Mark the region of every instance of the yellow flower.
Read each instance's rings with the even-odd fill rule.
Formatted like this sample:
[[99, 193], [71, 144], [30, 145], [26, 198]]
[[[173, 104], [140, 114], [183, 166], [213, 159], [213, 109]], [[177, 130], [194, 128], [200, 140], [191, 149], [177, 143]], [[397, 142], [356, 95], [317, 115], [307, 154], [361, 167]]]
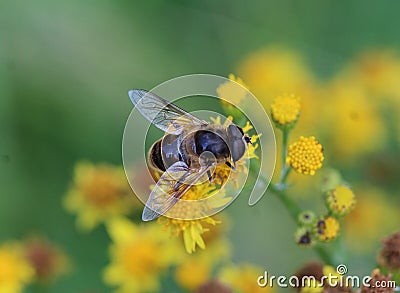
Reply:
[[355, 206], [356, 200], [355, 196], [352, 190], [348, 187], [344, 185], [339, 185], [333, 190], [329, 192], [328, 191], [327, 200], [328, 207], [334, 214], [342, 216], [350, 212], [354, 207]]
[[174, 236], [179, 236], [182, 232], [184, 244], [186, 250], [189, 254], [195, 252], [197, 246], [204, 250], [206, 246], [202, 235], [210, 229], [202, 227], [207, 223], [213, 225], [220, 224], [211, 217], [206, 217], [201, 219], [191, 220], [184, 220], [165, 217], [160, 217], [157, 222], [161, 224], [165, 227], [164, 228], [169, 230]]
[[218, 95], [222, 100], [221, 99], [222, 104], [228, 104], [227, 101], [231, 103], [235, 106], [239, 105], [246, 95], [247, 93], [247, 86], [240, 77], [236, 77], [232, 74], [230, 74], [229, 77], [230, 81], [224, 83], [220, 85], [217, 89], [217, 93]]
[[388, 98], [390, 99], [396, 99], [400, 94], [400, 86], [399, 82], [400, 70], [400, 59], [397, 52], [389, 50], [379, 50], [364, 52], [359, 56], [345, 68], [344, 72], [340, 73], [343, 77], [343, 78], [350, 79], [354, 82], [367, 89], [369, 93], [380, 98], [382, 97], [386, 102]]
[[[186, 202], [185, 206], [176, 205], [169, 211], [173, 213], [174, 217], [160, 217], [157, 221], [176, 236], [183, 235], [183, 239], [186, 250], [189, 254], [195, 252], [197, 247], [205, 249], [206, 245], [203, 239], [203, 234], [209, 231], [211, 227], [221, 223], [210, 216], [204, 217], [205, 209], [217, 209], [226, 205], [232, 198], [227, 196], [225, 188], [218, 187], [224, 185], [229, 178], [236, 188], [238, 176], [242, 176], [248, 172], [244, 159], [242, 159], [236, 162], [236, 169], [233, 170], [225, 164], [217, 166], [215, 170], [215, 179], [211, 182], [207, 181], [201, 184], [193, 185], [184, 195], [182, 199], [188, 201], [192, 200], [193, 204]], [[258, 146], [256, 142], [258, 136], [253, 134], [252, 139], [253, 145], [250, 145], [248, 149], [247, 158], [257, 158], [255, 152]], [[231, 116], [222, 124], [220, 116], [211, 119], [214, 124], [221, 125], [228, 125], [233, 121]], [[202, 199], [210, 197], [207, 206], [199, 207], [194, 201]], [[251, 126], [248, 122], [245, 127], [247, 131], [251, 129]], [[196, 218], [193, 220], [183, 220], [189, 218]]]
[[254, 53], [247, 57], [240, 65], [238, 71], [243, 78], [252, 90], [258, 97], [262, 97], [261, 102], [268, 109], [273, 97], [276, 97], [285, 92], [291, 92], [296, 93], [303, 97], [308, 97], [314, 90], [315, 83], [313, 76], [300, 55], [293, 51], [283, 47], [277, 46], [270, 47]]
[[176, 242], [165, 234], [156, 223], [148, 223], [138, 226], [126, 219], [119, 219], [115, 218], [106, 224], [107, 230], [112, 240], [110, 251], [111, 262], [104, 271], [103, 278], [106, 284], [119, 288], [115, 292], [121, 293], [140, 292], [157, 292], [159, 289], [159, 280], [160, 274], [164, 273], [168, 267], [177, 262], [180, 258], [180, 254]]
[[196, 289], [207, 280], [210, 278], [211, 271], [211, 267], [206, 263], [198, 259], [192, 259], [194, 260], [189, 260], [177, 267], [175, 274], [175, 278], [176, 278], [179, 285], [186, 290], [190, 291], [194, 291]]
[[320, 98], [322, 90], [315, 80], [315, 78], [300, 54], [293, 50], [280, 46], [274, 46], [263, 49], [252, 54], [243, 60], [239, 67], [238, 72], [250, 87], [265, 109], [270, 109], [270, 106], [274, 99], [284, 93], [294, 93], [302, 98], [301, 101], [302, 107], [301, 112], [302, 118], [298, 122], [298, 126], [293, 130], [296, 135], [310, 135], [317, 132], [321, 129], [321, 110], [326, 108], [324, 101]]
[[[323, 270], [323, 275], [327, 277], [328, 277], [326, 280], [325, 286], [331, 286], [335, 287], [337, 281], [341, 279], [339, 278], [342, 278], [342, 275], [338, 273], [336, 268], [333, 267], [328, 265], [324, 265]], [[330, 276], [336, 277], [334, 279], [329, 277]]]
[[296, 96], [292, 95], [282, 95], [275, 99], [271, 106], [271, 112], [273, 120], [279, 125], [284, 125], [291, 124], [296, 122], [300, 114], [301, 108], [300, 102], [300, 98]]
[[64, 206], [69, 212], [77, 214], [77, 224], [79, 228], [85, 231], [89, 231], [99, 224], [115, 216], [124, 215], [128, 214], [135, 207], [139, 207], [138, 200], [131, 194], [131, 190], [127, 181], [122, 167], [118, 167], [105, 164], [96, 165], [86, 162], [82, 162], [77, 164], [75, 168], [73, 184], [64, 199]]
[[23, 248], [20, 244], [16, 243], [8, 243], [0, 246], [0, 292], [5, 293], [15, 293], [22, 292], [23, 288], [30, 283], [33, 279], [34, 275], [34, 271], [25, 257]]
[[323, 115], [324, 120], [321, 124], [329, 125], [329, 129], [326, 130], [329, 138], [331, 153], [336, 162], [351, 163], [357, 158], [365, 154], [374, 153], [384, 148], [387, 138], [387, 125], [385, 125], [385, 119], [380, 112], [380, 107], [374, 103], [373, 99], [366, 94], [365, 89], [356, 84], [352, 84], [351, 81], [343, 81], [332, 84], [328, 90], [329, 96], [325, 100], [331, 110]]
[[300, 293], [319, 293], [323, 291], [324, 289], [324, 288], [323, 284], [315, 279], [311, 278], [307, 278], [306, 280], [305, 278], [305, 286], [300, 288]]
[[[394, 200], [381, 190], [373, 186], [367, 186], [359, 188], [357, 193], [363, 196], [358, 196], [357, 203], [353, 211], [345, 217], [344, 234], [347, 245], [354, 251], [361, 252], [368, 252], [378, 246], [382, 237], [398, 229], [398, 224], [400, 221], [400, 209]], [[363, 242], [362, 246], [358, 245]]]
[[306, 138], [302, 136], [298, 141], [290, 145], [288, 149], [288, 155], [285, 161], [298, 172], [304, 174], [314, 175], [316, 170], [320, 169], [322, 166], [322, 162], [324, 159], [322, 146], [313, 136]]
[[329, 216], [322, 219], [317, 222], [317, 233], [321, 241], [328, 242], [336, 238], [338, 235], [340, 227], [338, 220], [333, 217]]
[[69, 269], [69, 260], [63, 251], [58, 247], [44, 238], [36, 236], [27, 240], [25, 244], [26, 256], [29, 263], [34, 268], [36, 280], [40, 282], [53, 282], [59, 277], [67, 273]]
[[244, 293], [252, 293], [273, 292], [273, 290], [270, 286], [262, 287], [258, 285], [257, 280], [260, 275], [265, 271], [261, 268], [254, 265], [248, 264], [242, 264], [238, 266], [233, 265], [223, 268], [220, 273], [220, 280], [239, 292]]
[[[229, 242], [225, 238], [221, 238], [221, 233], [224, 233], [225, 228], [223, 224], [204, 234], [204, 241], [207, 246], [207, 250], [199, 251], [195, 254], [186, 254], [183, 259], [182, 263], [177, 266], [175, 273], [175, 280], [181, 287], [190, 292], [194, 291], [210, 279], [213, 268], [230, 257], [231, 251]], [[223, 223], [226, 224], [227, 219], [224, 216]], [[224, 230], [222, 231], [217, 229], [219, 228]]]
[[[349, 79], [358, 86], [363, 88], [368, 96], [368, 102], [374, 106], [374, 108], [382, 110], [380, 114], [382, 120], [388, 124], [400, 125], [400, 98], [400, 56], [395, 50], [387, 49], [373, 50], [362, 53], [339, 74], [340, 80]], [[397, 126], [396, 133], [400, 140], [400, 130]], [[373, 151], [372, 146], [367, 149]], [[385, 134], [394, 135], [389, 132]], [[384, 139], [385, 137], [381, 134]]]

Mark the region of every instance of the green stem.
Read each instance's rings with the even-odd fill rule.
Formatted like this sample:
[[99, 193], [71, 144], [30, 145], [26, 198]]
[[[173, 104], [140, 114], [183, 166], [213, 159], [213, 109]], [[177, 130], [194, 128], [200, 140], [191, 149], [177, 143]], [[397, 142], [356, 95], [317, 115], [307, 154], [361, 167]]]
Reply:
[[289, 135], [290, 131], [285, 127], [282, 131], [282, 148], [281, 165], [281, 169], [280, 184], [285, 184], [286, 178], [287, 180], [287, 175], [289, 174], [290, 168], [288, 168], [286, 163], [287, 153], [287, 147]]
[[[290, 130], [286, 127], [282, 129], [282, 147], [281, 168], [281, 172], [279, 182], [277, 185], [271, 183], [269, 186], [270, 189], [284, 205], [290, 214], [293, 220], [297, 223], [298, 219], [298, 215], [303, 211], [298, 204], [290, 197], [285, 193], [286, 185], [286, 181], [289, 174], [292, 169], [290, 166], [287, 166], [286, 161], [288, 150], [288, 141]], [[318, 244], [314, 248], [316, 252], [324, 263], [328, 264], [332, 264], [332, 257], [325, 248]], [[265, 178], [262, 179], [266, 182]]]
[[[270, 184], [269, 187], [270, 189], [284, 205], [289, 212], [292, 218], [296, 223], [298, 220], [298, 216], [301, 212], [302, 210], [296, 202], [287, 195], [284, 191], [273, 184]], [[331, 256], [324, 247], [318, 244], [314, 247], [313, 247], [316, 252], [324, 263], [331, 265], [333, 264], [333, 260]]]
[[286, 166], [285, 171], [282, 175], [281, 180], [281, 184], [285, 184], [288, 176], [290, 172], [292, 169], [291, 167], [287, 167]]
[[324, 247], [318, 244], [314, 247], [314, 249], [325, 264], [332, 265], [333, 265], [332, 261], [331, 256]]
[[[288, 139], [290, 131], [286, 128], [281, 132], [283, 133], [282, 146], [282, 160], [281, 164], [282, 168], [281, 171], [280, 178], [277, 184], [270, 183], [268, 188], [270, 189], [283, 204], [288, 211], [292, 219], [297, 223], [298, 221], [298, 215], [303, 211], [300, 207], [291, 197], [287, 195], [286, 190], [287, 187], [286, 182], [288, 176], [292, 168], [286, 164], [287, 150]], [[333, 258], [324, 247], [319, 244], [313, 247], [315, 251], [319, 256], [324, 263], [328, 264], [333, 265]], [[258, 171], [260, 167], [258, 161], [253, 161], [251, 167], [250, 172], [255, 172], [254, 175], [259, 175]], [[260, 179], [264, 181], [265, 184], [270, 181], [268, 180], [260, 174]]]
[[286, 207], [290, 214], [293, 220], [297, 222], [298, 218], [298, 216], [301, 212], [301, 209], [296, 202], [287, 195], [284, 191], [273, 184], [270, 184], [269, 188], [271, 189], [271, 190], [284, 205]]

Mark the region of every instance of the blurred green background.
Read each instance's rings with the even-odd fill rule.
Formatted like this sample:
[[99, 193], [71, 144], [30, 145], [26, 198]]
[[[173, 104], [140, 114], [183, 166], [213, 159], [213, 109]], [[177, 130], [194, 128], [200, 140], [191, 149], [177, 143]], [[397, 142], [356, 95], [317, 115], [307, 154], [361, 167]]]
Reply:
[[[237, 72], [238, 64], [249, 54], [265, 47], [278, 44], [300, 53], [319, 80], [328, 79], [348, 61], [364, 49], [384, 47], [399, 50], [400, 1], [180, 1], [12, 1], [2, 0], [0, 7], [0, 240], [20, 239], [31, 233], [41, 233], [62, 247], [73, 262], [72, 273], [58, 281], [50, 292], [109, 292], [101, 279], [101, 270], [108, 262], [107, 250], [109, 239], [102, 226], [86, 235], [75, 230], [75, 217], [64, 210], [60, 201], [70, 184], [74, 164], [79, 160], [121, 164], [121, 141], [125, 122], [132, 108], [126, 92], [132, 88], [150, 88], [170, 78], [193, 73], [210, 73], [224, 76]], [[294, 226], [281, 205], [275, 198], [265, 197], [260, 204], [252, 208], [246, 207], [247, 198], [241, 197], [228, 209], [233, 223], [230, 235], [234, 248], [234, 260], [252, 262], [268, 268], [276, 274], [290, 272], [314, 255], [312, 251], [298, 249], [292, 241]], [[355, 272], [368, 273], [375, 260], [373, 252], [369, 258], [355, 259], [348, 267]]]

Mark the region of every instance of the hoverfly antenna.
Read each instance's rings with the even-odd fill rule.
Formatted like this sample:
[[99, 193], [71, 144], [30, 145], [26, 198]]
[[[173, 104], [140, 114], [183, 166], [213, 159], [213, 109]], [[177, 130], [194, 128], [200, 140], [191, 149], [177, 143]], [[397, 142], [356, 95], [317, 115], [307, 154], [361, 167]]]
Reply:
[[244, 135], [244, 138], [246, 142], [247, 143], [248, 143], [252, 144], [251, 139], [250, 137], [246, 135], [245, 137]]

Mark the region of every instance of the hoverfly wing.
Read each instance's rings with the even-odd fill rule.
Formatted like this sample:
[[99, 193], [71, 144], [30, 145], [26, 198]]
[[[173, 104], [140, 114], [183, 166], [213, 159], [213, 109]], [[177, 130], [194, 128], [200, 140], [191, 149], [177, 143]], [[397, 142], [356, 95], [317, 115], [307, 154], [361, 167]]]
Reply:
[[190, 126], [190, 127], [206, 125], [209, 123], [196, 117], [188, 113], [182, 109], [162, 98], [148, 91], [139, 89], [135, 89], [128, 92], [129, 97], [134, 105], [143, 116], [158, 128], [165, 132], [177, 135], [181, 133], [184, 127]]
[[182, 197], [190, 188], [193, 185], [199, 181], [207, 172], [211, 166], [203, 166], [199, 169], [191, 169], [183, 162], [179, 161], [170, 166], [163, 174], [152, 191], [147, 201], [143, 211], [142, 218], [143, 221], [150, 221], [155, 219], [162, 215], [166, 214]]

